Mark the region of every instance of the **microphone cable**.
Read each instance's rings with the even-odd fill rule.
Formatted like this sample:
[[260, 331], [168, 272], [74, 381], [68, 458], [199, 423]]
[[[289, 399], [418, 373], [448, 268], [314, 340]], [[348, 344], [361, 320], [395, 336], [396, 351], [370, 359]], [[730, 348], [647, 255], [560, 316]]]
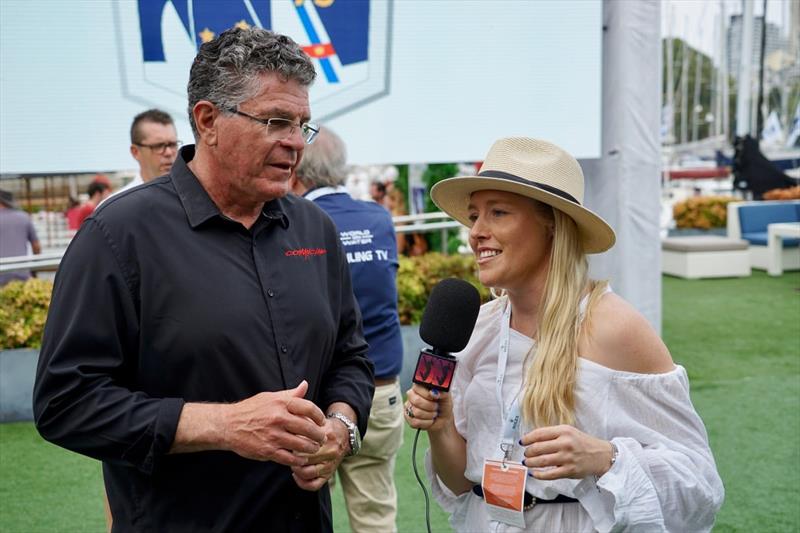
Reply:
[[418, 483], [422, 489], [425, 501], [425, 516], [427, 532], [431, 533], [430, 514], [430, 503], [427, 489], [419, 473], [416, 461], [416, 453], [418, 440], [421, 430], [418, 428], [415, 435], [412, 448], [412, 464], [414, 473]]

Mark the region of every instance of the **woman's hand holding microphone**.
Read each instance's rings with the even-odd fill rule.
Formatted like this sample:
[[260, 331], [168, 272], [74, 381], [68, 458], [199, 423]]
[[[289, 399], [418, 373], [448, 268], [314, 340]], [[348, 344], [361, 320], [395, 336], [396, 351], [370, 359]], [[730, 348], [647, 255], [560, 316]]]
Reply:
[[411, 389], [407, 390], [407, 400], [405, 405], [404, 414], [406, 421], [412, 428], [435, 432], [453, 424], [452, 405], [452, 400], [449, 392], [444, 392], [417, 384], [413, 384]]

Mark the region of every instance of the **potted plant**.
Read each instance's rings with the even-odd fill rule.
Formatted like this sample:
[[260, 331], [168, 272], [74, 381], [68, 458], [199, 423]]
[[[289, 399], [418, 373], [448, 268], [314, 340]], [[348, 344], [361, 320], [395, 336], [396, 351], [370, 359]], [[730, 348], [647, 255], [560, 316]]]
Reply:
[[715, 234], [726, 235], [727, 213], [727, 204], [733, 201], [739, 201], [735, 198], [730, 196], [701, 196], [691, 198], [675, 204], [673, 208], [673, 215], [677, 229], [670, 232], [671, 235]]
[[35, 279], [24, 281], [13, 281], [0, 288], [0, 422], [24, 420], [32, 420], [32, 391], [43, 330], [50, 301], [53, 285], [51, 281]]

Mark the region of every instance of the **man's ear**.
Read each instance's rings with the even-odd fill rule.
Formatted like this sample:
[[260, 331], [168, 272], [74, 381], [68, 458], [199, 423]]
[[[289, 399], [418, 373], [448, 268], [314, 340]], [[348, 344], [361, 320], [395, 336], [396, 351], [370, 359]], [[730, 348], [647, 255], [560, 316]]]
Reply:
[[205, 100], [200, 100], [194, 106], [192, 110], [193, 116], [197, 130], [198, 139], [198, 143], [202, 143], [208, 146], [213, 146], [217, 144], [218, 127], [217, 120], [220, 116], [218, 108], [210, 102]]
[[139, 147], [134, 144], [131, 144], [130, 148], [130, 152], [132, 156], [135, 160], [139, 161], [139, 157], [140, 151]]

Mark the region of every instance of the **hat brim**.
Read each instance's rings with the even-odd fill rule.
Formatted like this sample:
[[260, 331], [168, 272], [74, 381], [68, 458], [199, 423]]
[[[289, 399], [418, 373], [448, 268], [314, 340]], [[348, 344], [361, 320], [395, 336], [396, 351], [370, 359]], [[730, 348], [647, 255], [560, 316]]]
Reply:
[[430, 193], [433, 201], [440, 209], [469, 228], [472, 224], [469, 219], [468, 206], [472, 193], [483, 190], [495, 190], [513, 193], [540, 201], [562, 211], [573, 219], [578, 227], [583, 247], [585, 253], [599, 253], [609, 250], [615, 243], [616, 239], [614, 231], [606, 221], [590, 210], [578, 204], [535, 186], [496, 177], [465, 176], [445, 179], [435, 184]]

